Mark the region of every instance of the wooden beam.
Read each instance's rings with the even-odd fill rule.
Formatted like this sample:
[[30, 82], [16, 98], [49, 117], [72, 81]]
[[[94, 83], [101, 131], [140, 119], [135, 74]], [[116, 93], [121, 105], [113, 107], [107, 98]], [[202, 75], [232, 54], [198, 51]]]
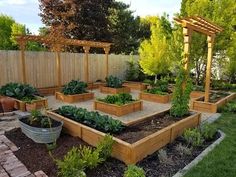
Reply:
[[106, 64], [105, 69], [105, 78], [108, 77], [109, 71], [109, 62], [108, 57], [110, 49], [110, 47], [106, 47], [105, 49], [104, 47], [105, 55], [105, 66]]
[[207, 41], [208, 39], [208, 49], [207, 64], [206, 76], [205, 87], [205, 97], [204, 101], [207, 102], [209, 102], [210, 87], [211, 73], [212, 60], [213, 54], [213, 48], [214, 40], [215, 36], [214, 35], [212, 36], [208, 36]]
[[84, 77], [85, 82], [87, 82], [88, 84], [89, 80], [89, 71], [88, 56], [90, 48], [91, 47], [86, 46], [84, 47], [83, 48], [85, 53], [84, 60], [84, 73], [85, 79]]
[[187, 28], [183, 28], [184, 40], [184, 61], [183, 59], [184, 63], [184, 67], [186, 71], [187, 69], [188, 73], [190, 69], [189, 63], [190, 63], [189, 59], [190, 61], [189, 57], [190, 53], [190, 46], [192, 35], [192, 30]]
[[211, 32], [203, 28], [199, 27], [196, 25], [189, 23], [186, 21], [185, 20], [182, 24], [182, 26], [186, 28], [191, 29], [194, 31], [205, 34], [210, 36], [216, 34], [213, 32]]

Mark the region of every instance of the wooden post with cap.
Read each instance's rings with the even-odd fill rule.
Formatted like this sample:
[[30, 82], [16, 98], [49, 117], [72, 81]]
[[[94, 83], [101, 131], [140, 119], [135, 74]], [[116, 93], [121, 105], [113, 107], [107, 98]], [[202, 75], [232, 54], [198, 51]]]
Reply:
[[108, 57], [110, 49], [110, 47], [106, 47], [105, 49], [104, 47], [105, 55], [105, 78], [108, 77], [109, 71], [109, 62]]
[[21, 58], [22, 72], [22, 80], [25, 85], [26, 81], [26, 73], [25, 58], [25, 52], [26, 42], [22, 40], [18, 43], [20, 44], [21, 56], [20, 54]]
[[85, 58], [84, 69], [84, 78], [85, 82], [87, 82], [88, 84], [89, 80], [89, 68], [88, 64], [89, 66], [88, 62], [88, 58], [90, 47], [88, 46], [84, 46], [83, 49], [85, 53], [85, 57], [84, 60]]
[[204, 101], [207, 102], [209, 101], [210, 88], [211, 72], [212, 61], [213, 55], [213, 47], [215, 36], [216, 35], [212, 35], [207, 37], [208, 47], [207, 65], [206, 75], [205, 88], [205, 97]]

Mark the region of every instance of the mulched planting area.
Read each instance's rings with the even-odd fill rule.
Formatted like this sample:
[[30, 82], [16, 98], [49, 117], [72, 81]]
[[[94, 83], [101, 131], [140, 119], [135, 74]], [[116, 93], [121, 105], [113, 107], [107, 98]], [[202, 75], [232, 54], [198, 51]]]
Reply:
[[[143, 160], [137, 164], [145, 170], [147, 177], [166, 177], [171, 176], [181, 169], [190, 162], [197, 156], [207, 147], [213, 142], [205, 142], [203, 146], [193, 149], [191, 155], [180, 155], [179, 151], [176, 150], [177, 145], [184, 142], [180, 137], [177, 140], [163, 148], [167, 153], [167, 159], [160, 161], [158, 157], [158, 151]], [[45, 145], [41, 144], [37, 144], [28, 138], [22, 133], [20, 129], [16, 129], [6, 133], [7, 137], [21, 149], [14, 153], [26, 166], [31, 172], [42, 170], [50, 177], [56, 177], [57, 172], [57, 168]], [[108, 160], [94, 169], [86, 171], [87, 177], [123, 177], [123, 174], [126, 168], [126, 165], [120, 161], [113, 158], [109, 158]], [[86, 143], [77, 138], [75, 138], [65, 134], [62, 134], [57, 143], [57, 148], [51, 152], [54, 158], [62, 158], [65, 153], [74, 146], [87, 145]], [[214, 138], [216, 139], [219, 137], [218, 135]]]
[[182, 119], [186, 118], [186, 117], [179, 119], [175, 119], [174, 117], [170, 116], [169, 112], [164, 113], [158, 114], [149, 118], [149, 119], [132, 126], [126, 127], [124, 131], [123, 131], [119, 134], [114, 136], [120, 139], [129, 143], [133, 143], [144, 138], [145, 137], [154, 133]]

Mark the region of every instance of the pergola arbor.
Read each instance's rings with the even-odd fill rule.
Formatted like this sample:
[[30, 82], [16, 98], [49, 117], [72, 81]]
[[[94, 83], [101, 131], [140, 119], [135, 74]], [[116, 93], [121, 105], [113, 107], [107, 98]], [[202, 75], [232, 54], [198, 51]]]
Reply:
[[220, 27], [207, 20], [202, 17], [198, 16], [192, 16], [194, 17], [178, 18], [174, 18], [175, 21], [183, 27], [184, 43], [184, 59], [185, 69], [189, 71], [189, 62], [190, 47], [192, 35], [193, 31], [203, 34], [207, 36], [208, 48], [207, 62], [207, 66], [205, 84], [205, 97], [204, 102], [209, 102], [210, 83], [211, 75], [211, 68], [212, 64], [213, 50], [214, 42], [216, 34], [222, 32], [223, 28]]
[[56, 59], [57, 75], [58, 79], [57, 80], [57, 86], [61, 88], [61, 61], [60, 52], [62, 52], [63, 46], [82, 46], [85, 53], [84, 77], [85, 82], [89, 82], [89, 74], [88, 57], [90, 48], [103, 48], [105, 53], [105, 59], [106, 63], [105, 70], [105, 76], [107, 77], [109, 72], [108, 69], [108, 55], [110, 50], [111, 44], [112, 43], [101, 42], [89, 41], [73, 39], [69, 39], [65, 38], [57, 28], [54, 28], [51, 32], [51, 33], [45, 36], [27, 35], [16, 35], [16, 41], [19, 43], [21, 52], [22, 73], [23, 83], [27, 83], [26, 70], [25, 53], [25, 49], [27, 42], [32, 41], [42, 43], [51, 47], [52, 51], [55, 52]]

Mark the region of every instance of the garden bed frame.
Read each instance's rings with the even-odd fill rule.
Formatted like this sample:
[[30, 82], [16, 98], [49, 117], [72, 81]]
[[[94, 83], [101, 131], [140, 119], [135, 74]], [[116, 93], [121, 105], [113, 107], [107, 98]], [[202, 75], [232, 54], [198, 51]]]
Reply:
[[39, 96], [34, 96], [39, 100], [35, 100], [31, 102], [33, 103], [27, 103], [23, 101], [16, 99], [15, 98], [15, 102], [16, 100], [14, 108], [24, 112], [26, 111], [26, 104], [32, 104], [37, 108], [35, 109], [46, 108], [48, 107], [48, 104], [47, 99]]
[[128, 87], [131, 89], [138, 90], [143, 91], [141, 90], [146, 90], [148, 85], [144, 83], [140, 82], [127, 81], [122, 85]]
[[190, 98], [193, 99], [197, 99], [201, 97], [204, 97], [205, 96], [205, 92], [199, 91], [192, 91], [190, 95]]
[[143, 102], [141, 101], [134, 101], [124, 105], [118, 106], [120, 105], [111, 104], [96, 100], [94, 102], [94, 109], [97, 110], [113, 115], [117, 116], [119, 117], [133, 112], [140, 111], [143, 109]]
[[60, 100], [64, 102], [70, 103], [81, 102], [93, 99], [94, 97], [94, 93], [92, 92], [85, 93], [72, 95], [64, 95], [64, 94], [60, 92], [56, 92], [55, 94], [55, 98], [58, 100]]
[[231, 100], [236, 98], [236, 93], [232, 93], [226, 97], [221, 99], [215, 103], [206, 102], [202, 101], [199, 100], [204, 98], [205, 97], [201, 97], [195, 100], [192, 100], [190, 106], [191, 109], [194, 110], [199, 111], [212, 113], [216, 113], [219, 107], [223, 106], [224, 105]]
[[163, 104], [168, 103], [171, 101], [172, 94], [161, 95], [148, 93], [144, 92], [140, 92], [139, 97], [140, 99], [148, 101], [160, 103], [165, 103]]
[[[174, 141], [175, 138], [179, 136], [183, 133], [184, 129], [189, 128], [195, 127], [199, 125], [201, 121], [201, 113], [197, 113], [175, 123], [152, 134], [136, 142], [131, 144], [124, 141], [115, 137], [113, 138], [115, 142], [113, 146], [112, 156], [122, 161], [127, 164], [134, 164], [140, 161], [149, 155], [160, 149], [170, 142]], [[90, 145], [95, 146], [104, 138], [106, 134], [82, 124], [69, 119], [54, 112], [48, 111], [48, 115], [54, 119], [63, 121], [64, 123], [63, 127], [67, 133], [73, 136], [78, 137]], [[140, 121], [144, 121], [152, 117], [147, 117], [144, 119], [136, 120], [133, 124], [129, 122], [129, 125], [133, 125], [139, 123]], [[164, 112], [168, 112], [170, 110], [164, 111]], [[164, 114], [162, 112], [159, 114]]]
[[100, 91], [101, 93], [112, 94], [126, 93], [130, 93], [131, 89], [128, 87], [124, 86], [121, 88], [113, 88], [105, 86], [101, 86], [100, 89]]

